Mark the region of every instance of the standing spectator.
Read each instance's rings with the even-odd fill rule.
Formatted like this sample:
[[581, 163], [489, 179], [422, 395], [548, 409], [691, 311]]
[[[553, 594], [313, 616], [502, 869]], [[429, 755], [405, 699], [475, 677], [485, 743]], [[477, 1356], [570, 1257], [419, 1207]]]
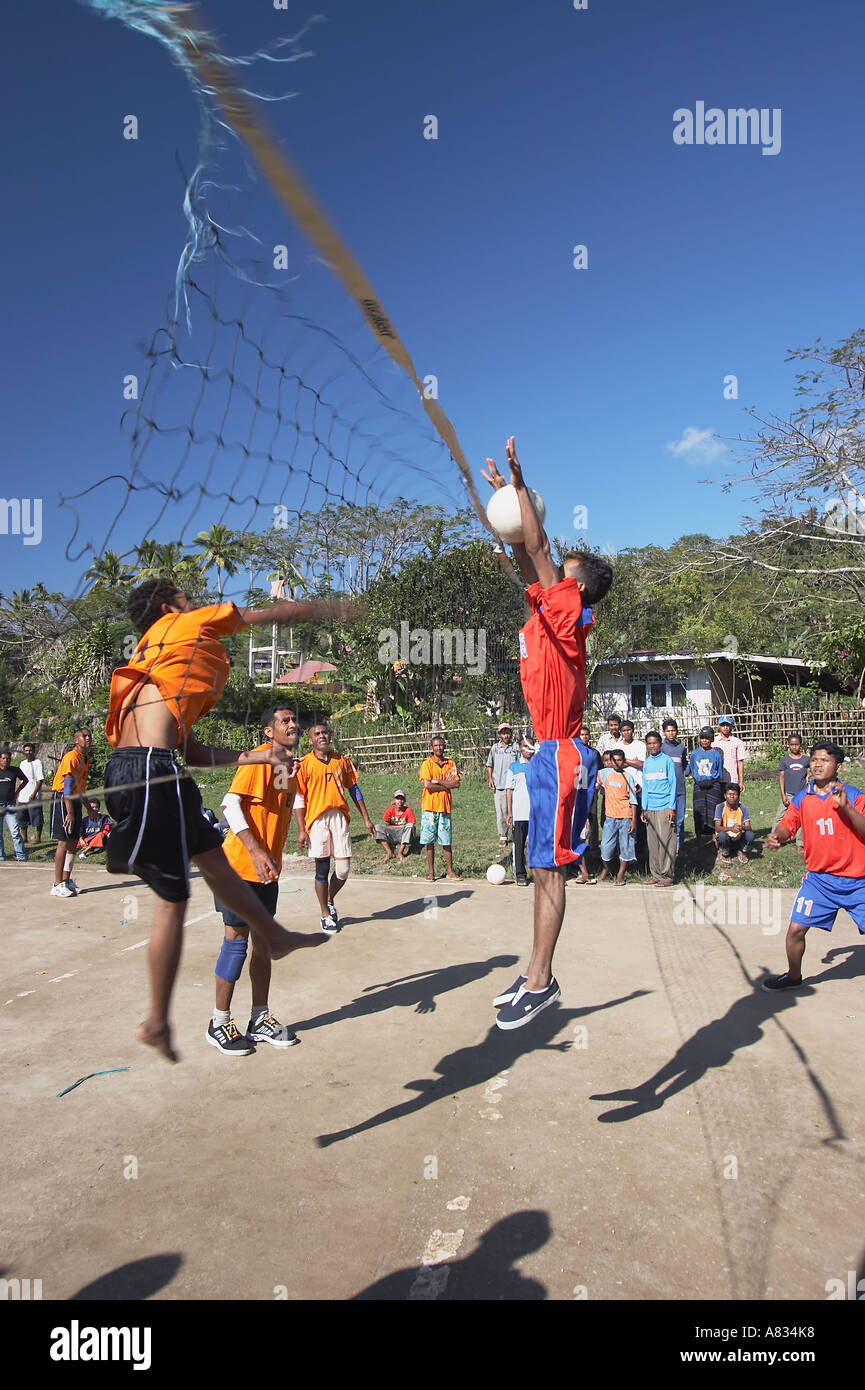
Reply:
[[78, 843], [79, 857], [83, 859], [90, 853], [103, 849], [112, 824], [108, 815], [100, 812], [100, 802], [98, 798], [93, 798], [86, 803], [87, 814], [82, 821], [81, 830], [81, 837]]
[[517, 886], [527, 886], [528, 881], [525, 855], [529, 821], [530, 801], [526, 778], [526, 770], [535, 751], [535, 746], [532, 740], [525, 738], [520, 743], [520, 759], [509, 766], [507, 777], [507, 822], [512, 827], [513, 855], [513, 870]]
[[635, 729], [632, 721], [626, 718], [621, 725], [622, 743], [625, 754], [625, 767], [634, 773], [638, 801], [635, 840], [636, 858], [645, 865], [648, 855], [647, 832], [642, 817], [642, 767], [647, 754], [646, 744], [643, 740], [634, 738]]
[[605, 817], [601, 848], [603, 866], [599, 881], [603, 881], [608, 877], [614, 853], [618, 850], [619, 866], [616, 884], [624, 883], [627, 865], [634, 862], [636, 856], [634, 839], [637, 811], [637, 798], [633, 772], [625, 768], [624, 752], [619, 748], [609, 751], [611, 766], [600, 771], [599, 780], [604, 798]]
[[694, 780], [693, 803], [694, 828], [695, 836], [698, 840], [705, 835], [714, 835], [714, 820], [716, 807], [724, 798], [723, 772], [724, 768], [721, 750], [712, 746], [713, 730], [706, 725], [699, 732], [699, 747], [691, 753], [687, 769]]
[[747, 807], [739, 802], [740, 787], [736, 784], [732, 783], [725, 785], [724, 800], [715, 810], [715, 841], [721, 852], [722, 859], [730, 860], [733, 850], [737, 850], [739, 862], [748, 863], [748, 850], [755, 837]]
[[[400, 788], [394, 792], [392, 805], [383, 813], [383, 825], [377, 825], [375, 829], [375, 839], [382, 843], [385, 853], [382, 863], [388, 863], [396, 858], [397, 862], [405, 863], [409, 854], [416, 820], [413, 811], [407, 805], [406, 792]], [[398, 848], [396, 857], [393, 852], [394, 847]]]
[[[0, 814], [4, 817], [6, 826], [9, 831], [16, 859], [24, 863], [28, 857], [22, 840], [16, 810], [16, 797], [20, 788], [26, 784], [27, 779], [18, 766], [11, 766], [11, 755], [9, 750], [0, 752]], [[5, 846], [3, 842], [2, 827], [0, 825], [0, 860], [5, 860]]]
[[[294, 811], [298, 832], [298, 849], [307, 848], [309, 857], [315, 860], [315, 890], [320, 908], [321, 931], [331, 936], [340, 930], [335, 900], [349, 876], [353, 854], [348, 803], [349, 797], [355, 802], [371, 839], [375, 838], [375, 828], [370, 818], [350, 758], [335, 754], [331, 746], [331, 731], [326, 723], [320, 722], [310, 729], [311, 750], [297, 765]], [[331, 857], [334, 861], [332, 875], [330, 871]]]
[[[788, 753], [782, 756], [779, 763], [779, 782], [781, 799], [777, 809], [773, 829], [773, 833], [793, 798], [807, 783], [811, 759], [803, 751], [801, 734], [791, 734], [788, 738]], [[802, 846], [802, 830], [800, 825], [796, 832], [796, 844]]]
[[682, 851], [684, 844], [684, 828], [686, 809], [685, 773], [688, 758], [687, 749], [678, 739], [678, 725], [674, 718], [666, 718], [662, 725], [663, 739], [661, 751], [671, 758], [674, 766], [676, 781], [676, 799], [677, 853]]
[[498, 743], [493, 745], [489, 753], [486, 764], [488, 775], [489, 788], [494, 791], [494, 796], [499, 842], [502, 847], [507, 844], [507, 832], [508, 828], [506, 798], [508, 767], [519, 757], [520, 745], [513, 737], [513, 728], [509, 723], [503, 722], [497, 727]]
[[595, 747], [597, 752], [602, 755], [615, 747], [620, 748], [624, 746], [621, 734], [621, 721], [619, 715], [610, 715], [607, 720], [607, 731], [601, 734]]
[[82, 819], [82, 804], [87, 783], [92, 737], [90, 730], [81, 728], [74, 732], [74, 747], [62, 757], [52, 783], [52, 800], [48, 833], [58, 842], [55, 857], [55, 880], [49, 895], [66, 898], [78, 896], [79, 890], [71, 875]]
[[27, 779], [26, 785], [19, 791], [17, 802], [17, 819], [25, 849], [28, 842], [28, 829], [32, 826], [36, 831], [35, 846], [40, 845], [44, 819], [43, 809], [40, 798], [45, 778], [42, 762], [36, 756], [36, 745], [29, 743], [24, 745], [20, 769]]
[[428, 880], [435, 881], [434, 855], [436, 842], [442, 847], [448, 880], [459, 881], [459, 876], [454, 872], [452, 858], [452, 791], [460, 785], [460, 776], [454, 763], [445, 757], [445, 739], [434, 735], [430, 742], [431, 756], [424, 761], [420, 768], [419, 777], [422, 787], [420, 843], [426, 846], [428, 866]]
[[719, 732], [714, 741], [713, 746], [721, 750], [724, 763], [724, 781], [728, 783], [736, 783], [744, 790], [744, 762], [747, 756], [745, 746], [742, 740], [732, 734], [733, 719], [729, 716], [723, 716], [718, 720]]
[[648, 832], [649, 867], [651, 875], [649, 886], [669, 887], [672, 883], [675, 870], [675, 844], [676, 780], [673, 762], [661, 749], [662, 741], [660, 733], [652, 731], [646, 735], [647, 755], [643, 768], [643, 806], [642, 817]]

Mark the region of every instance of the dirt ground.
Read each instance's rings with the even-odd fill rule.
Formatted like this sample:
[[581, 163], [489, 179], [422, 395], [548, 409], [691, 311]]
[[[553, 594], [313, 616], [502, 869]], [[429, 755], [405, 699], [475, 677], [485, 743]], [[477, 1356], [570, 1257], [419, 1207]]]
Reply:
[[[84, 865], [75, 874], [85, 893], [70, 902], [49, 897], [49, 866], [4, 865], [2, 876], [6, 947], [0, 1000], [7, 1179], [0, 1202], [5, 1243], [0, 1274], [42, 1280], [43, 1298], [516, 1300], [827, 1299], [827, 1282], [861, 1271], [865, 1231], [863, 1027], [865, 946], [845, 913], [830, 937], [813, 930], [805, 960], [806, 990], [775, 998], [753, 987], [765, 969], [781, 970], [789, 890], [774, 914], [738, 907], [640, 887], [572, 887], [556, 963], [563, 998], [528, 1027], [505, 1034], [494, 1028], [491, 998], [517, 974], [531, 937], [532, 890], [465, 883], [353, 878], [339, 898], [345, 929], [327, 945], [276, 964], [270, 1005], [302, 1035], [302, 1046], [230, 1060], [205, 1043], [221, 925], [202, 881], [195, 879], [174, 1013], [181, 1063], [173, 1067], [134, 1040], [146, 999], [146, 939], [153, 898], [140, 884]], [[280, 919], [289, 926], [318, 926], [311, 878], [295, 865], [282, 880]], [[236, 989], [235, 1019], [247, 1025], [250, 987], [245, 972]]]

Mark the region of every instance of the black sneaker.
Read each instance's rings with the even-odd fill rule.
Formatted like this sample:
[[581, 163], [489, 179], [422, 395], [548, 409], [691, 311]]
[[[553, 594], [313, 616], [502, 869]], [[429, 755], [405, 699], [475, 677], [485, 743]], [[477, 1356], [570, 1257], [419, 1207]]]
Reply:
[[337, 922], [332, 916], [328, 915], [327, 917], [320, 917], [321, 931], [329, 935], [338, 933], [340, 929]]
[[560, 987], [554, 976], [545, 990], [536, 992], [527, 991], [524, 983], [517, 992], [512, 1001], [501, 1008], [497, 1014], [496, 1025], [501, 1029], [507, 1030], [519, 1028], [530, 1022], [540, 1012], [560, 997]]
[[498, 1008], [511, 1002], [521, 987], [525, 985], [527, 978], [523, 975], [519, 975], [511, 987], [496, 997], [493, 1001], [493, 1007]]
[[786, 990], [799, 988], [803, 985], [803, 980], [801, 976], [798, 980], [792, 981], [787, 971], [784, 974], [766, 977], [761, 983], [762, 990], [769, 992], [782, 992]]
[[256, 1024], [251, 1018], [247, 1028], [247, 1038], [253, 1042], [267, 1042], [277, 1047], [286, 1048], [299, 1044], [301, 1040], [295, 1033], [286, 1026], [282, 1024], [269, 1012], [260, 1016]]
[[339, 923], [339, 916], [334, 903], [329, 901], [327, 905], [327, 909], [328, 915], [337, 926]]
[[206, 1034], [206, 1040], [212, 1045], [218, 1048], [223, 1054], [233, 1056], [242, 1056], [249, 1055], [255, 1052], [255, 1047], [249, 1038], [241, 1034], [231, 1018], [227, 1024], [215, 1026], [211, 1018]]

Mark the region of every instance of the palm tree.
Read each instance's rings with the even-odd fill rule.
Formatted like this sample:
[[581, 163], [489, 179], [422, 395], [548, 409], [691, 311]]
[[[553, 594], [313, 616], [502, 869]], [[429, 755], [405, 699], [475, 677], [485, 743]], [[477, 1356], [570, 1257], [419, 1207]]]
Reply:
[[132, 567], [124, 562], [116, 552], [109, 550], [100, 557], [95, 558], [92, 565], [85, 574], [85, 580], [93, 580], [93, 588], [101, 587], [107, 590], [118, 590], [124, 588], [129, 582], [132, 576]]
[[152, 539], [146, 539], [134, 547], [137, 560], [137, 577], [140, 582], [161, 576], [160, 545]]
[[204, 572], [214, 566], [217, 572], [217, 590], [221, 602], [223, 593], [223, 572], [228, 578], [237, 573], [242, 562], [242, 541], [234, 536], [230, 529], [222, 525], [212, 524], [209, 530], [200, 532], [195, 540], [201, 547], [200, 564]]

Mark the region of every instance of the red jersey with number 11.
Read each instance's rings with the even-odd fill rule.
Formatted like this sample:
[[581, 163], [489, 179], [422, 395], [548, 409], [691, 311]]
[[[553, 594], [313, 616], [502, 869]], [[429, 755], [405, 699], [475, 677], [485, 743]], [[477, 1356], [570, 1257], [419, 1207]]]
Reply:
[[[865, 877], [865, 841], [839, 813], [828, 792], [824, 796], [817, 792], [812, 779], [792, 800], [779, 824], [794, 838], [798, 828], [802, 828], [805, 865], [808, 872], [821, 872], [849, 878]], [[848, 801], [857, 811], [865, 814], [865, 792], [843, 783]]]
[[545, 590], [538, 581], [526, 590], [526, 597], [534, 614], [519, 633], [521, 683], [536, 740], [565, 740], [574, 738], [581, 732], [586, 694], [586, 638], [594, 619], [591, 609], [583, 608], [581, 591], [575, 578], [566, 578]]

